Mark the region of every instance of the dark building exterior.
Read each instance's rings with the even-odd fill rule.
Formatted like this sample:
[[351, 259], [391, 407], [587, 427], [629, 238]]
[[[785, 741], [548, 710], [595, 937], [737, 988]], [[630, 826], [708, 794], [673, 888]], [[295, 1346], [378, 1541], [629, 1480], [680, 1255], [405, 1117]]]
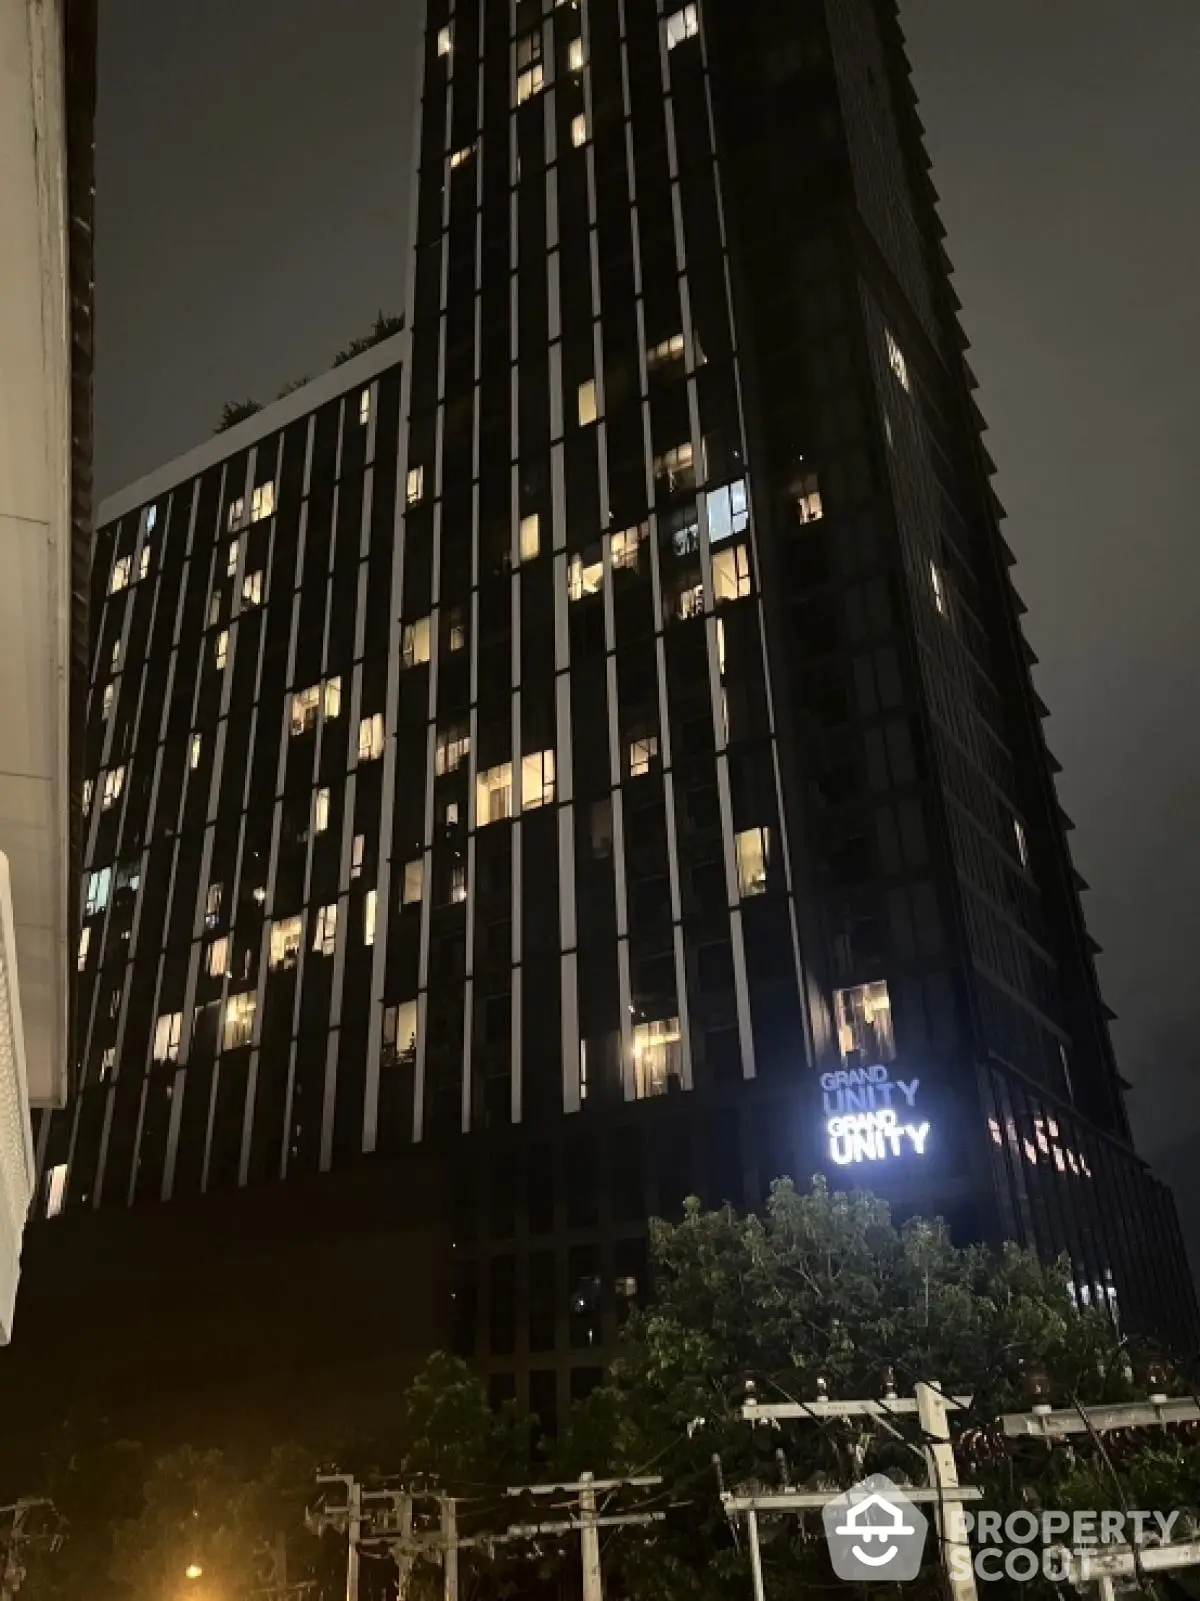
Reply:
[[961, 1237], [1011, 1238], [1072, 1258], [1079, 1297], [1185, 1342], [1197, 1320], [1172, 1202], [1134, 1154], [1029, 664], [894, 5], [885, 0], [706, 0], [686, 5], [428, 0], [406, 330], [110, 502], [97, 538], [78, 1104], [41, 1126], [42, 1214], [175, 1204], [378, 1163], [437, 1158], [456, 1249], [446, 1335], [545, 1417], [592, 1383], [625, 1303], [645, 1288], [644, 1220], [688, 1194], [755, 1205], [778, 1173], [870, 1184], [905, 1210], [940, 1210]]

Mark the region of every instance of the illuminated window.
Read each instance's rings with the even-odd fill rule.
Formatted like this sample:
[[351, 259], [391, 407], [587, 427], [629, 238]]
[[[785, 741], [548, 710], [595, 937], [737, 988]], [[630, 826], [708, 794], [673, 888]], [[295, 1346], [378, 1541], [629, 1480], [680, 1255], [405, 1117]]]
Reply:
[[529, 754], [522, 758], [522, 809], [527, 810], [553, 803], [555, 796], [555, 753], [552, 749]]
[[330, 809], [330, 790], [326, 787], [317, 789], [314, 810], [314, 832], [319, 833], [327, 831], [329, 825]]
[[571, 124], [571, 139], [573, 147], [579, 148], [586, 144], [588, 133], [586, 114], [580, 113], [573, 117]]
[[374, 888], [367, 892], [364, 902], [364, 944], [373, 945], [375, 941], [377, 914], [377, 892]]
[[217, 977], [226, 975], [228, 971], [229, 943], [228, 936], [223, 935], [217, 937], [207, 945], [205, 953], [205, 964], [207, 973], [211, 976]]
[[568, 68], [572, 71], [582, 71], [584, 64], [584, 50], [582, 38], [576, 37], [570, 41], [568, 48]]
[[430, 658], [431, 637], [430, 618], [426, 616], [404, 625], [402, 631], [401, 652], [402, 662], [405, 668], [428, 662]]
[[90, 948], [91, 928], [88, 924], [81, 931], [77, 953], [77, 968], [80, 972], [85, 969]]
[[238, 497], [230, 503], [227, 519], [227, 529], [231, 531], [240, 527], [244, 519], [245, 509], [244, 497]]
[[273, 922], [270, 930], [268, 966], [273, 970], [293, 970], [298, 964], [303, 934], [302, 918], [298, 915]]
[[452, 47], [452, 31], [449, 25], [440, 28], [437, 35], [436, 49], [439, 57], [450, 56]]
[[890, 330], [886, 330], [886, 344], [889, 367], [906, 392], [910, 392], [910, 382], [906, 359]]
[[651, 372], [684, 359], [685, 349], [684, 335], [680, 333], [658, 343], [647, 351], [647, 367]]
[[222, 630], [216, 637], [214, 651], [215, 666], [218, 670], [222, 670], [226, 667], [228, 648], [228, 631]]
[[318, 954], [328, 956], [333, 954], [336, 947], [337, 925], [337, 905], [335, 903], [317, 908], [312, 949]]
[[151, 532], [155, 528], [157, 521], [157, 507], [154, 505], [147, 507], [145, 528], [147, 532]]
[[1014, 837], [1019, 859], [1023, 868], [1028, 868], [1029, 862], [1027, 839], [1024, 827], [1021, 821], [1014, 817], [1013, 822]]
[[418, 1006], [415, 1000], [384, 1008], [383, 1014], [382, 1049], [384, 1061], [391, 1064], [410, 1063], [415, 1059], [418, 1017]]
[[262, 600], [263, 576], [261, 570], [245, 575], [243, 582], [242, 595], [243, 604], [251, 606], [261, 605]]
[[210, 626], [214, 625], [220, 620], [222, 605], [222, 594], [217, 590], [210, 597], [208, 620]]
[[749, 520], [747, 486], [744, 479], [708, 493], [706, 500], [710, 546], [716, 546], [745, 531]]
[[341, 685], [340, 676], [336, 676], [324, 682], [323, 689], [323, 706], [325, 717], [330, 720], [339, 716], [341, 707]]
[[947, 603], [944, 582], [941, 572], [936, 562], [930, 561], [930, 578], [932, 595], [936, 609], [943, 617], [947, 615]]
[[613, 569], [636, 568], [639, 556], [640, 543], [643, 531], [641, 527], [632, 528], [615, 532], [610, 536], [610, 558]]
[[740, 896], [746, 897], [763, 893], [767, 890], [767, 871], [769, 856], [769, 830], [763, 826], [738, 832], [735, 836], [737, 871]]
[[351, 877], [356, 878], [360, 876], [363, 870], [365, 854], [365, 835], [359, 834], [354, 836], [352, 844]]
[[182, 1013], [174, 1012], [158, 1016], [156, 1023], [153, 1046], [153, 1061], [158, 1062], [176, 1062], [179, 1058], [182, 1028]]
[[450, 800], [445, 802], [442, 816], [444, 826], [449, 829], [457, 828], [459, 821], [459, 804], [457, 800]]
[[365, 426], [370, 422], [371, 408], [371, 393], [369, 388], [363, 390], [360, 395], [359, 406], [359, 422], [361, 426]]
[[209, 884], [206, 895], [205, 926], [209, 929], [215, 927], [220, 915], [222, 902], [223, 888], [220, 882]]
[[90, 811], [93, 793], [93, 782], [90, 778], [84, 781], [82, 799], [83, 811], [86, 813]]
[[568, 571], [568, 589], [570, 601], [578, 601], [586, 596], [600, 593], [603, 585], [603, 563], [599, 547], [594, 547], [589, 551], [571, 556]]
[[447, 635], [448, 648], [452, 653], [464, 648], [467, 641], [466, 619], [464, 609], [458, 606], [450, 608], [448, 620]]
[[678, 1017], [634, 1025], [633, 1033], [633, 1058], [635, 1093], [638, 1099], [667, 1093], [670, 1079], [680, 1077], [682, 1047], [682, 1039]]
[[751, 591], [748, 549], [743, 544], [717, 551], [713, 556], [712, 567], [714, 599], [717, 603], [747, 597]]
[[423, 497], [424, 472], [423, 466], [416, 466], [409, 469], [406, 482], [406, 500], [409, 505], [417, 504]]
[[151, 551], [149, 545], [144, 545], [140, 553], [139, 564], [139, 579], [145, 579], [149, 572], [151, 557]]
[[540, 60], [542, 56], [542, 43], [540, 30], [535, 30], [522, 35], [516, 42], [516, 66], [519, 71], [531, 66], [534, 62]]
[[519, 559], [523, 562], [531, 561], [538, 556], [540, 548], [540, 527], [538, 513], [532, 513], [522, 518], [519, 527]]
[[579, 384], [577, 394], [577, 411], [579, 424], [584, 427], [595, 422], [597, 418], [597, 406], [596, 385], [594, 379], [588, 379]]
[[291, 733], [296, 736], [310, 731], [316, 727], [321, 700], [321, 685], [314, 685], [301, 690], [293, 691], [291, 709]]
[[111, 869], [106, 867], [91, 873], [88, 878], [85, 900], [85, 916], [93, 916], [105, 909], [108, 903], [111, 885]]
[[888, 986], [884, 980], [835, 991], [835, 1006], [839, 1048], [843, 1064], [847, 1067], [867, 1067], [891, 1062], [896, 1056]]
[[275, 508], [275, 488], [274, 481], [270, 480], [254, 489], [252, 493], [251, 514], [251, 521], [256, 522], [273, 515]]
[[520, 105], [542, 90], [544, 81], [543, 66], [538, 62], [529, 68], [519, 73], [516, 82], [516, 103]]
[[512, 813], [512, 763], [504, 763], [479, 773], [476, 782], [476, 826], [480, 827], [510, 817]]
[[794, 502], [797, 520], [801, 525], [823, 518], [823, 507], [817, 476], [811, 473], [803, 476], [800, 481]]
[[116, 802], [122, 793], [126, 769], [122, 766], [109, 770], [104, 777], [101, 805], [102, 810], [109, 810]]
[[466, 163], [474, 153], [476, 147], [472, 144], [463, 147], [451, 153], [449, 160], [450, 169], [454, 170]]
[[704, 611], [704, 592], [702, 582], [681, 589], [676, 599], [676, 616], [685, 620], [702, 616]]
[[115, 687], [111, 682], [105, 685], [102, 698], [102, 719], [106, 721], [112, 709], [115, 693]]
[[121, 664], [122, 654], [122, 641], [118, 638], [113, 645], [110, 658], [110, 670], [116, 672], [119, 668]]
[[698, 23], [697, 7], [695, 3], [689, 3], [666, 18], [665, 24], [667, 49], [671, 50], [689, 38], [696, 36], [699, 30]]
[[195, 732], [191, 737], [189, 753], [189, 767], [194, 770], [198, 768], [202, 755], [203, 742], [201, 734]]
[[641, 776], [647, 774], [658, 755], [658, 738], [656, 734], [646, 733], [632, 738], [629, 749], [629, 768], [631, 776]]
[[467, 898], [467, 872], [465, 862], [459, 861], [452, 864], [451, 869], [449, 898], [451, 903], [460, 903]]
[[402, 893], [402, 904], [407, 905], [416, 904], [422, 901], [424, 880], [424, 858], [417, 858], [405, 863]]
[[227, 576], [232, 576], [236, 574], [240, 554], [241, 544], [240, 539], [236, 539], [228, 545], [227, 558]]
[[45, 1187], [45, 1218], [49, 1220], [61, 1214], [65, 1205], [68, 1169], [67, 1163], [58, 1163], [49, 1168], [46, 1174]]
[[228, 1051], [251, 1043], [253, 1031], [256, 1006], [256, 997], [252, 991], [229, 996], [225, 1006], [223, 1036], [223, 1048]]
[[382, 713], [375, 713], [361, 719], [359, 727], [358, 746], [358, 760], [363, 761], [378, 759], [383, 755], [385, 739], [384, 734], [384, 721]]
[[654, 473], [656, 478], [665, 479], [672, 490], [690, 487], [695, 482], [693, 448], [690, 442], [684, 442], [656, 457], [654, 463]]
[[464, 724], [455, 724], [438, 732], [435, 750], [435, 772], [437, 776], [442, 776], [457, 769], [469, 752], [469, 732]]
[[109, 590], [110, 594], [116, 593], [129, 585], [132, 558], [127, 556], [119, 559], [114, 563], [110, 579]]

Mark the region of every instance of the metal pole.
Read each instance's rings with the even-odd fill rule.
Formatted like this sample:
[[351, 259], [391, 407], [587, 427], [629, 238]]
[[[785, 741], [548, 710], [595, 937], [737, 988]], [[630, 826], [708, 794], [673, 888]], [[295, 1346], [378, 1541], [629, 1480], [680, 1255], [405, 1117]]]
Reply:
[[598, 1529], [596, 1519], [596, 1495], [594, 1477], [589, 1471], [580, 1474], [579, 1486], [582, 1568], [582, 1585], [583, 1601], [603, 1601], [603, 1596]]
[[362, 1529], [362, 1489], [357, 1480], [352, 1478], [347, 1486], [347, 1504], [348, 1514], [347, 1523], [348, 1545], [346, 1593], [346, 1601], [358, 1601], [359, 1594], [360, 1544]]
[[[952, 1401], [937, 1387], [920, 1382], [915, 1386], [919, 1421], [927, 1441], [925, 1452], [931, 1485], [943, 1492], [959, 1487], [957, 1465], [950, 1439], [948, 1416]], [[969, 1561], [956, 1563], [952, 1559], [955, 1546], [961, 1546], [969, 1552], [969, 1542], [962, 1502], [946, 1498], [941, 1504], [936, 1520], [942, 1546], [940, 1554], [954, 1601], [978, 1601], [973, 1567]]]
[[746, 1514], [754, 1593], [755, 1601], [765, 1601], [765, 1592], [760, 1549], [757, 1512], [750, 1510]]
[[1099, 1601], [1115, 1601], [1115, 1583], [1112, 1577], [1106, 1576], [1101, 1576], [1098, 1582]]
[[444, 1552], [444, 1601], [458, 1601], [458, 1553], [456, 1504], [453, 1498], [446, 1496], [441, 1499], [441, 1515]]

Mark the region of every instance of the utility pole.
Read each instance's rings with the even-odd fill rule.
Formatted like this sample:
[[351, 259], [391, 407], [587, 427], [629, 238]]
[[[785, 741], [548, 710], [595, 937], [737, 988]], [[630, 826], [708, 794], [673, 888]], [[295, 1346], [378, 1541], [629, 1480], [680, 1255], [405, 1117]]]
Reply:
[[[894, 1418], [915, 1416], [928, 1440], [923, 1452], [931, 1481], [928, 1486], [900, 1486], [910, 1503], [933, 1505], [941, 1539], [940, 1557], [956, 1601], [977, 1601], [974, 1574], [959, 1578], [950, 1557], [952, 1540], [968, 1544], [961, 1503], [982, 1499], [981, 1488], [960, 1485], [948, 1427], [948, 1412], [970, 1406], [971, 1396], [948, 1397], [935, 1385], [918, 1385], [915, 1398], [899, 1397], [892, 1392], [884, 1399], [864, 1398], [833, 1400], [823, 1397], [810, 1403], [798, 1402], [760, 1404], [751, 1381], [741, 1415], [750, 1424], [779, 1426], [783, 1421], [820, 1423], [851, 1419], [873, 1420], [895, 1435]], [[816, 1512], [841, 1496], [845, 1491], [800, 1491], [787, 1487], [777, 1491], [741, 1495], [721, 1488], [721, 1500], [728, 1516], [745, 1516], [755, 1601], [766, 1601], [758, 1529], [759, 1513]]]
[[458, 1601], [458, 1555], [459, 1549], [457, 1523], [457, 1506], [453, 1497], [441, 1496], [441, 1526], [443, 1542], [443, 1589], [444, 1601]]
[[596, 1520], [597, 1516], [594, 1477], [589, 1471], [580, 1474], [579, 1495], [583, 1601], [604, 1601], [601, 1575], [599, 1537]]

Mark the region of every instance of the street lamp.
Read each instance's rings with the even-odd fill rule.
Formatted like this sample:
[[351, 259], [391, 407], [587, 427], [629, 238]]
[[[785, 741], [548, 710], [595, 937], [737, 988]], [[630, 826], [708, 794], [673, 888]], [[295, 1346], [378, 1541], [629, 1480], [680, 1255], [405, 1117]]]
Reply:
[[184, 1572], [184, 1577], [190, 1581], [195, 1581], [202, 1577], [203, 1573], [203, 1568], [198, 1564], [193, 1562], [188, 1564]]

